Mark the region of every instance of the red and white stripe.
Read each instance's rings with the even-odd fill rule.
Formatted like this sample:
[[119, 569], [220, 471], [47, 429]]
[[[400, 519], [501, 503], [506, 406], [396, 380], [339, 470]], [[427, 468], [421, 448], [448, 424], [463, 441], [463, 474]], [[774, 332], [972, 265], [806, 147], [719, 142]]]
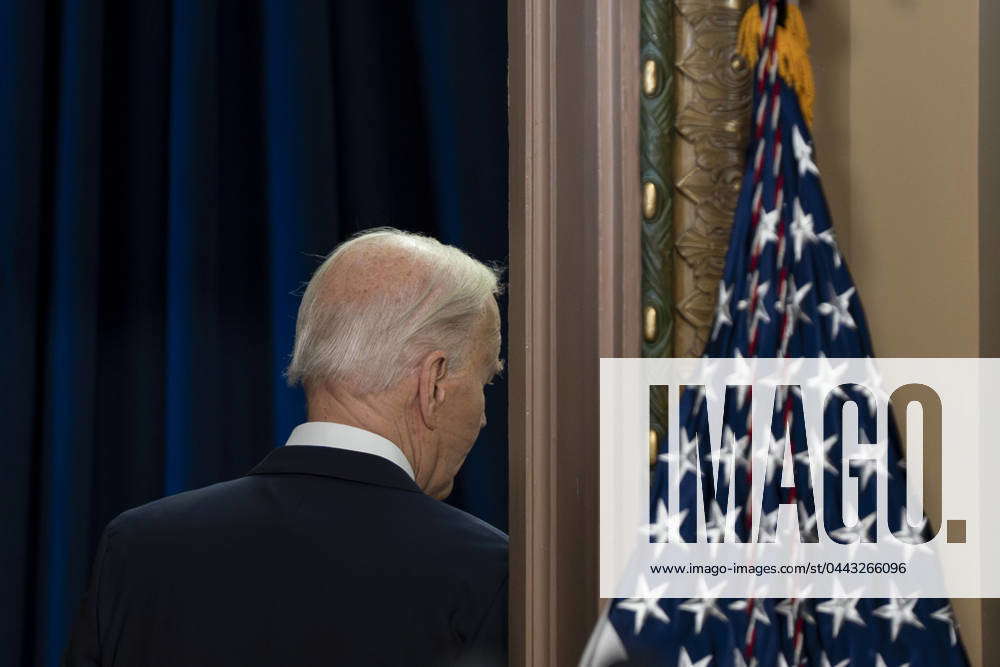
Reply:
[[[757, 146], [754, 156], [754, 193], [752, 202], [751, 233], [755, 233], [763, 211], [763, 191], [764, 185], [763, 168], [766, 145], [765, 119], [769, 120], [774, 139], [772, 160], [775, 183], [775, 209], [781, 212], [783, 205], [784, 176], [780, 168], [783, 148], [783, 138], [779, 123], [781, 102], [780, 97], [780, 85], [777, 75], [777, 51], [775, 41], [778, 13], [778, 0], [769, 0], [762, 19], [763, 29], [759, 42], [760, 56], [757, 71], [758, 106], [755, 115], [755, 135]], [[758, 299], [759, 265], [764, 243], [754, 234], [755, 241], [749, 266], [750, 278], [747, 297], [750, 305], [748, 309], [750, 320], [748, 356], [755, 356], [759, 340], [757, 309], [766, 306]], [[777, 266], [781, 267], [777, 287], [778, 303], [783, 303], [787, 292], [788, 269], [785, 265], [786, 239], [783, 225], [779, 223], [777, 233]], [[743, 654], [749, 665], [753, 657], [756, 637], [755, 599], [748, 599], [747, 611], [749, 619]], [[803, 643], [803, 620], [800, 615], [796, 620], [793, 643], [795, 650], [794, 664], [799, 665]], [[789, 324], [786, 308], [781, 319], [779, 357], [785, 357], [789, 338], [786, 334]], [[789, 438], [791, 433], [792, 400], [790, 393], [786, 396], [783, 412], [784, 425]], [[752, 422], [748, 414], [747, 431], [752, 448]], [[745, 521], [751, 527], [753, 518], [749, 503]], [[752, 465], [747, 480], [752, 485]]]

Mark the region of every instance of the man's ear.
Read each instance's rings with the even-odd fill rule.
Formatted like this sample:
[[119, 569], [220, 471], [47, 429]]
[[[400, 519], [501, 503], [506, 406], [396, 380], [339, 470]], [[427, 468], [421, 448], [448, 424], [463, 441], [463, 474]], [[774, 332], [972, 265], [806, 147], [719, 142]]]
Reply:
[[444, 352], [440, 350], [435, 350], [424, 357], [419, 369], [418, 386], [418, 400], [423, 422], [428, 429], [433, 430], [436, 426], [442, 405], [445, 400], [445, 389], [442, 383], [447, 374], [448, 366], [448, 360]]

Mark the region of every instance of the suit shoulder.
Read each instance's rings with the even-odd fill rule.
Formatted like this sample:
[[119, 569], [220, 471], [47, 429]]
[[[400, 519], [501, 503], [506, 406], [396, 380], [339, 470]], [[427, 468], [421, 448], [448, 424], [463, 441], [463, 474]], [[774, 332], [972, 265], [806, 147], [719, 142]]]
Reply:
[[142, 527], [155, 526], [176, 522], [186, 522], [196, 517], [203, 517], [213, 509], [225, 507], [225, 501], [239, 494], [240, 487], [244, 485], [246, 477], [223, 482], [161, 498], [122, 512], [110, 521], [107, 527], [108, 535], [119, 534], [124, 532], [131, 533]]
[[455, 507], [442, 502], [442, 511], [451, 516], [456, 523], [463, 525], [465, 529], [476, 534], [478, 536], [489, 543], [506, 547], [510, 539], [507, 534], [481, 519]]
[[423, 496], [422, 501], [431, 520], [425, 526], [427, 538], [454, 552], [465, 553], [482, 563], [491, 562], [506, 570], [509, 538], [507, 534], [471, 514], [428, 496]]

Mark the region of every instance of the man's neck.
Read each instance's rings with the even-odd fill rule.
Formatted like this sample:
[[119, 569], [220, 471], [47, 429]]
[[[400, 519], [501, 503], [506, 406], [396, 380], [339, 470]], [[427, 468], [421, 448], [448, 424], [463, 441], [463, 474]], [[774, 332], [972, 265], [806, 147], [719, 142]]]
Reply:
[[421, 479], [420, 466], [413, 440], [409, 434], [403, 410], [391, 410], [384, 404], [389, 402], [383, 396], [371, 395], [367, 397], [337, 396], [327, 391], [315, 391], [309, 393], [307, 414], [309, 421], [331, 422], [356, 427], [379, 435], [396, 445], [404, 454], [415, 474], [419, 485]]

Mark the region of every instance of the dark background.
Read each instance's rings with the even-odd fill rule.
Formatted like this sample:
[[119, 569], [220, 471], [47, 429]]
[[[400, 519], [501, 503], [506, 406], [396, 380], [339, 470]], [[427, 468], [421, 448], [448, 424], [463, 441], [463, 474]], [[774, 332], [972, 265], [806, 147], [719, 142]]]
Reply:
[[[0, 506], [5, 520], [0, 545], [0, 665], [57, 665], [84, 586], [99, 531], [117, 513], [155, 498], [244, 474], [305, 417], [303, 396], [283, 384], [301, 286], [335, 243], [361, 228], [385, 224], [430, 233], [485, 260], [507, 261], [506, 7], [503, 1], [118, 0], [0, 0], [0, 329], [4, 422], [0, 459]], [[502, 380], [488, 390], [488, 424], [459, 478], [451, 501], [505, 530], [507, 517], [506, 389]]]

